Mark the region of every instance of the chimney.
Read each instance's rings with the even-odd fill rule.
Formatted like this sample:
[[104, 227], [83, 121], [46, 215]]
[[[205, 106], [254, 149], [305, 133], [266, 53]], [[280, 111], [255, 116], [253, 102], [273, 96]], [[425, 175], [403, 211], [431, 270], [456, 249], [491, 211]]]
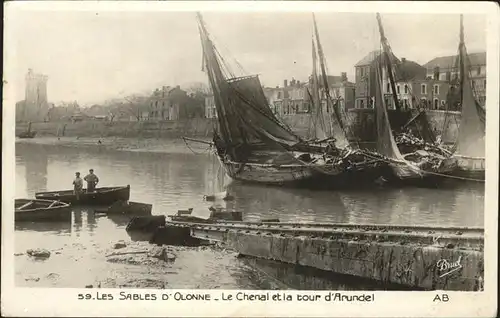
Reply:
[[345, 72], [341, 72], [341, 82], [347, 82], [347, 73]]
[[401, 59], [403, 64], [404, 63], [406, 62], [406, 58], [403, 58]]
[[179, 90], [180, 89], [180, 85], [177, 85], [176, 88], [177, 89]]
[[288, 82], [285, 78], [284, 82], [284, 86], [286, 89]]
[[293, 77], [292, 80], [290, 82], [290, 86], [295, 86], [296, 81], [295, 80]]
[[434, 80], [439, 80], [440, 70], [439, 66], [436, 66], [434, 69]]
[[297, 80], [297, 87], [300, 87], [300, 82], [301, 81]]

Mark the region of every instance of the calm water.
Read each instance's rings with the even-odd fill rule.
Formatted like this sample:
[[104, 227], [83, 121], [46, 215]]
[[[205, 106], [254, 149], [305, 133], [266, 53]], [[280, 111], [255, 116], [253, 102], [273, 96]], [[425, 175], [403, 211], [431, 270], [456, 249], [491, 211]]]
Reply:
[[[440, 189], [413, 188], [336, 191], [314, 191], [243, 185], [224, 178], [216, 160], [208, 154], [194, 154], [184, 150], [162, 154], [109, 151], [101, 149], [87, 149], [83, 151], [76, 148], [22, 144], [16, 146], [16, 198], [33, 197], [37, 191], [70, 189], [75, 170], [85, 173], [92, 167], [100, 179], [100, 186], [131, 185], [131, 200], [153, 203], [153, 214], [173, 214], [179, 209], [194, 208], [193, 215], [208, 217], [211, 203], [203, 201], [203, 195], [220, 191], [225, 183], [236, 199], [225, 207], [243, 211], [245, 220], [256, 220], [260, 218], [277, 217], [283, 221], [414, 224], [427, 225], [483, 226], [484, 185], [470, 184], [447, 186]], [[174, 288], [246, 288], [254, 289], [284, 287], [265, 273], [265, 267], [258, 268], [231, 252], [201, 248], [176, 248], [177, 260], [166, 268], [107, 263], [105, 255], [115, 241], [130, 239], [124, 229], [129, 218], [117, 217], [98, 217], [86, 210], [74, 211], [71, 223], [26, 224], [16, 226], [15, 253], [24, 253], [27, 249], [39, 247], [54, 251], [49, 259], [35, 262], [24, 255], [16, 256], [16, 283], [23, 286], [82, 287], [100, 282], [103, 287], [126, 286], [136, 287], [147, 286]], [[337, 288], [346, 289], [355, 287], [339, 283]], [[306, 286], [288, 286], [299, 289]]]

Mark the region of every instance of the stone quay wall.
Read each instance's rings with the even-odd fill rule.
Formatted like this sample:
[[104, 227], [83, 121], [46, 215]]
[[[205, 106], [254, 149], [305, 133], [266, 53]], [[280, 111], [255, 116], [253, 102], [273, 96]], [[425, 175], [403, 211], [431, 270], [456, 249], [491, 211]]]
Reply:
[[[64, 122], [33, 122], [31, 129], [37, 131], [37, 136], [96, 137], [158, 138], [179, 138], [183, 136], [192, 137], [210, 137], [215, 123], [215, 119], [197, 118], [188, 120], [166, 121], [120, 121], [112, 122], [98, 121]], [[373, 142], [376, 135], [374, 113], [373, 109], [353, 109], [348, 111], [349, 126], [348, 131], [349, 139], [353, 140], [355, 134], [362, 142]], [[431, 126], [437, 133], [442, 135], [442, 141], [451, 143], [456, 140], [461, 117], [459, 112], [427, 111], [427, 115]], [[298, 134], [306, 138], [311, 125], [311, 117], [307, 114], [285, 115], [282, 120]], [[399, 123], [404, 124], [408, 118], [408, 113], [401, 117], [394, 111], [389, 111], [389, 117]], [[16, 123], [16, 135], [27, 129], [27, 123]]]
[[[349, 123], [347, 131], [349, 140], [355, 140], [355, 135], [363, 142], [374, 142], [376, 134], [375, 117], [374, 109], [352, 109], [347, 112]], [[460, 112], [443, 111], [435, 110], [426, 111], [431, 128], [438, 134], [442, 135], [442, 140], [447, 143], [453, 143], [457, 139], [458, 133], [458, 127], [460, 123], [461, 116]], [[282, 120], [302, 137], [307, 137], [309, 127], [313, 127], [309, 114], [296, 114], [294, 115], [287, 115], [283, 116]], [[395, 111], [389, 109], [389, 116], [391, 121], [403, 125], [411, 118], [409, 113], [405, 114], [399, 114]]]

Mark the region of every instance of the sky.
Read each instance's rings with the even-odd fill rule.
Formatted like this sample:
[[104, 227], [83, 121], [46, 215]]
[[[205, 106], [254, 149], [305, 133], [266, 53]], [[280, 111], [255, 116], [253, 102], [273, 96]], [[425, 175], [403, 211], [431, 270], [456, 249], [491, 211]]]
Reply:
[[[185, 87], [194, 82], [207, 82], [206, 74], [201, 71], [202, 53], [195, 12], [177, 12], [43, 11], [25, 10], [12, 11], [4, 27], [10, 38], [9, 43], [8, 78], [4, 78], [13, 88], [15, 101], [24, 99], [24, 77], [28, 69], [48, 75], [48, 97], [50, 102], [77, 101], [84, 106], [137, 93], [147, 93], [163, 85], [180, 85]], [[208, 30], [218, 49], [233, 67], [236, 59], [246, 72], [237, 75], [259, 74], [263, 84], [272, 87], [283, 84], [284, 79], [306, 80], [312, 69], [311, 45], [312, 31], [312, 12], [202, 12]], [[400, 14], [388, 13], [381, 15], [386, 34], [395, 56], [424, 64], [435, 57], [456, 54], [458, 46], [459, 14]], [[375, 13], [351, 13], [321, 12], [315, 14], [330, 75], [338, 75], [346, 71], [350, 80], [354, 81], [354, 65], [371, 51], [379, 48], [380, 42]], [[464, 16], [465, 40], [469, 52], [486, 51], [486, 21], [484, 15], [468, 14]]]

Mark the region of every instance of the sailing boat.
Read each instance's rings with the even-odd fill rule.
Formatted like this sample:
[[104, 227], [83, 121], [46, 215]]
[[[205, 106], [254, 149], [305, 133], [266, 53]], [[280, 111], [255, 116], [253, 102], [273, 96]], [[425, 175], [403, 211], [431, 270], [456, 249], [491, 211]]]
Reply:
[[460, 91], [460, 100], [462, 108], [462, 114], [454, 156], [458, 161], [458, 166], [453, 175], [481, 179], [484, 183], [485, 177], [485, 110], [477, 101], [474, 97], [469, 70], [470, 72], [470, 64], [467, 56], [467, 52], [464, 39], [463, 21], [463, 17], [461, 14], [460, 19], [459, 67]]
[[[415, 151], [407, 152], [405, 148], [400, 149], [395, 140], [391, 127], [383, 94], [382, 67], [385, 66], [393, 93], [395, 90], [395, 83], [389, 53], [389, 48], [382, 24], [380, 14], [377, 13], [377, 18], [383, 51], [383, 61], [378, 60], [376, 63], [375, 80], [375, 106], [377, 133], [377, 152], [387, 158], [392, 171], [392, 177], [400, 180], [439, 179], [456, 168], [456, 159], [451, 158], [432, 151], [432, 149], [418, 149]], [[398, 99], [394, 97], [394, 102], [398, 104]]]
[[201, 15], [197, 13], [203, 52], [204, 69], [207, 74], [214, 97], [217, 115], [217, 124], [215, 128], [213, 142], [216, 154], [228, 175], [233, 179], [242, 181], [282, 185], [305, 184], [316, 186], [333, 184], [334, 179], [348, 169], [349, 162], [343, 161], [344, 157], [340, 155], [330, 155], [324, 152], [324, 148], [308, 143], [295, 134], [272, 113], [262, 89], [258, 76], [229, 77], [224, 74], [228, 69], [209, 36]]
[[[312, 55], [313, 67], [311, 92], [308, 92], [313, 103], [313, 114], [312, 112], [314, 127], [312, 144], [318, 144], [322, 147], [325, 147], [325, 151], [333, 155], [336, 154], [343, 157], [345, 161], [349, 162], [349, 176], [346, 181], [352, 181], [357, 182], [362, 181], [373, 180], [379, 177], [381, 167], [386, 165], [377, 154], [367, 150], [361, 149], [355, 144], [351, 144], [348, 140], [346, 131], [347, 127], [347, 120], [342, 108], [340, 107], [338, 97], [335, 102], [330, 90], [326, 68], [326, 61], [321, 43], [318, 29], [314, 13], [313, 14], [313, 28]], [[320, 96], [322, 92], [324, 96], [327, 108], [333, 111], [331, 115], [326, 117], [329, 126], [326, 125]], [[321, 77], [318, 78], [317, 70], [318, 62], [321, 70]]]

